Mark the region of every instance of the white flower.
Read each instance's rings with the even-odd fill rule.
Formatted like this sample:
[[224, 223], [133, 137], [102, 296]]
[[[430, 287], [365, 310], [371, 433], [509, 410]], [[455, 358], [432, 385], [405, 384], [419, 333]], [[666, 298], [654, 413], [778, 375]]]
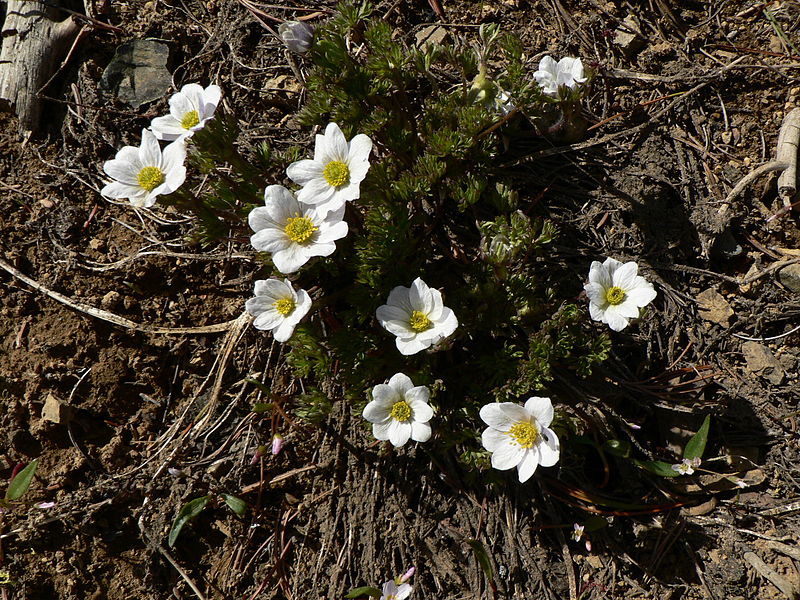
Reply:
[[585, 527], [578, 523], [574, 523], [573, 527], [573, 531], [572, 538], [575, 542], [579, 542], [583, 536], [585, 531]]
[[620, 331], [628, 325], [630, 319], [639, 317], [640, 309], [650, 303], [657, 296], [653, 285], [637, 274], [638, 266], [635, 262], [623, 263], [608, 257], [603, 263], [593, 261], [590, 268], [589, 281], [584, 287], [590, 300], [589, 311], [592, 319], [606, 323], [613, 331]]
[[279, 36], [289, 50], [298, 54], [304, 54], [312, 47], [314, 31], [313, 27], [303, 22], [295, 21], [285, 21], [278, 27]]
[[251, 244], [258, 250], [272, 253], [272, 261], [281, 273], [294, 273], [311, 258], [317, 256], [328, 256], [335, 251], [335, 241], [346, 236], [348, 232], [348, 225], [343, 220], [344, 206], [324, 216], [316, 207], [298, 201], [292, 192], [280, 185], [271, 185], [265, 189], [265, 207], [257, 207], [250, 212], [248, 219], [250, 227], [256, 232], [251, 238]]
[[458, 321], [453, 311], [443, 305], [441, 294], [438, 290], [429, 288], [421, 278], [416, 278], [410, 288], [398, 286], [391, 291], [386, 304], [379, 307], [376, 312], [377, 319], [385, 329], [396, 336], [396, 346], [403, 355], [412, 355], [433, 345], [452, 334], [458, 326]]
[[489, 426], [482, 434], [482, 445], [492, 453], [491, 466], [502, 471], [517, 466], [519, 482], [525, 482], [532, 476], [539, 464], [546, 467], [555, 465], [559, 459], [559, 441], [555, 433], [548, 427], [552, 421], [554, 412], [550, 398], [530, 397], [523, 406], [509, 402], [487, 404], [480, 409], [480, 417]]
[[190, 137], [205, 126], [206, 121], [212, 117], [220, 101], [221, 95], [221, 88], [216, 85], [210, 85], [204, 89], [198, 84], [192, 83], [183, 86], [180, 91], [173, 95], [169, 100], [170, 114], [152, 120], [150, 128], [158, 139], [169, 141], [178, 139], [182, 137]]
[[115, 159], [104, 162], [103, 171], [114, 179], [102, 188], [101, 195], [111, 198], [127, 198], [135, 207], [150, 207], [155, 204], [157, 196], [171, 193], [183, 184], [186, 174], [184, 163], [186, 156], [185, 145], [181, 139], [168, 145], [162, 151], [153, 133], [145, 129], [142, 133], [141, 147], [125, 146], [116, 154]]
[[337, 124], [331, 122], [326, 129], [324, 135], [317, 135], [313, 160], [307, 159], [291, 163], [285, 172], [296, 183], [303, 186], [297, 196], [300, 201], [315, 205], [324, 214], [344, 206], [345, 202], [359, 198], [360, 194], [360, 184], [367, 174], [372, 143], [369, 137], [363, 134], [358, 134], [348, 143]]
[[255, 298], [248, 299], [245, 307], [248, 313], [255, 317], [253, 323], [254, 327], [260, 330], [269, 330], [273, 332], [274, 339], [279, 342], [285, 342], [291, 337], [296, 326], [309, 311], [312, 303], [311, 299], [307, 292], [302, 289], [295, 291], [288, 279], [282, 282], [276, 278], [266, 280], [256, 280], [254, 288]]
[[363, 411], [363, 417], [373, 424], [373, 435], [379, 440], [388, 440], [396, 447], [402, 446], [410, 439], [420, 442], [426, 442], [431, 436], [431, 428], [428, 422], [434, 414], [428, 403], [430, 391], [424, 386], [414, 386], [410, 378], [402, 373], [396, 373], [387, 383], [374, 386], [372, 390], [372, 401], [367, 404]]
[[701, 459], [698, 457], [691, 459], [687, 459], [685, 458], [679, 463], [671, 465], [671, 469], [680, 475], [690, 475], [694, 473], [696, 467], [698, 467], [701, 463]]
[[407, 583], [403, 583], [398, 586], [394, 580], [389, 580], [382, 585], [382, 594], [379, 600], [403, 600], [409, 596], [413, 589], [411, 585]]
[[575, 89], [580, 84], [584, 83], [587, 79], [584, 74], [584, 69], [580, 58], [564, 57], [557, 63], [551, 56], [546, 56], [541, 59], [538, 70], [532, 74], [534, 78], [542, 89], [545, 94], [554, 97], [558, 96], [558, 91], [561, 86], [565, 86], [571, 89]]

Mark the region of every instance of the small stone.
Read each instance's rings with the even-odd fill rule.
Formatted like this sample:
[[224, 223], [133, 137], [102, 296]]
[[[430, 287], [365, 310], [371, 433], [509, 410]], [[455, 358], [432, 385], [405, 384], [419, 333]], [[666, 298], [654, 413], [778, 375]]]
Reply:
[[107, 310], [110, 310], [116, 307], [119, 303], [121, 299], [121, 294], [115, 291], [110, 291], [104, 295], [101, 301], [101, 307]]
[[105, 241], [99, 238], [94, 238], [89, 241], [89, 247], [93, 250], [100, 251], [105, 248]]
[[699, 316], [705, 320], [727, 327], [734, 312], [727, 300], [717, 291], [712, 287], [698, 294], [696, 299], [699, 306]]
[[638, 33], [639, 27], [634, 17], [630, 15], [623, 20], [621, 26], [614, 31], [614, 44], [620, 47], [623, 52], [627, 54], [631, 54], [636, 52], [644, 46], [644, 41]]
[[448, 31], [443, 27], [436, 25], [430, 25], [419, 31], [416, 35], [416, 45], [419, 48], [429, 45], [437, 46], [442, 44], [448, 36]]
[[782, 285], [791, 291], [796, 293], [800, 293], [800, 264], [793, 264], [782, 268], [778, 272], [778, 279]]
[[99, 87], [115, 94], [121, 100], [136, 108], [148, 102], [163, 98], [172, 84], [172, 78], [166, 66], [169, 55], [169, 48], [166, 44], [150, 39], [135, 39], [118, 46], [114, 56], [102, 75]]
[[757, 342], [752, 341], [748, 341], [742, 344], [742, 349], [746, 362], [746, 367], [748, 371], [759, 375], [775, 385], [782, 383], [785, 375], [784, 369], [782, 365], [767, 347]]
[[41, 419], [57, 424], [65, 424], [70, 420], [71, 414], [71, 407], [59, 399], [51, 393], [47, 393], [41, 415]]

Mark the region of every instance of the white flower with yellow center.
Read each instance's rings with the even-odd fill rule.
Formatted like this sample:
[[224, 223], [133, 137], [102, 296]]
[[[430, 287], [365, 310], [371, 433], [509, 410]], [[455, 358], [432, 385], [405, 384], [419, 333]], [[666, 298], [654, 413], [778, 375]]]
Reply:
[[155, 204], [157, 196], [171, 193], [183, 184], [186, 174], [184, 163], [186, 156], [184, 140], [178, 140], [166, 146], [162, 152], [158, 142], [153, 133], [143, 129], [141, 147], [126, 146], [117, 152], [115, 159], [104, 162], [103, 171], [114, 179], [102, 188], [101, 195], [114, 199], [127, 198], [133, 206], [149, 208]]
[[378, 600], [404, 600], [410, 595], [413, 590], [412, 586], [407, 583], [402, 583], [399, 585], [393, 580], [389, 580], [382, 585], [382, 594]]
[[533, 77], [546, 95], [553, 97], [558, 96], [560, 87], [565, 86], [571, 89], [575, 89], [587, 80], [581, 58], [565, 57], [557, 62], [550, 56], [545, 56], [540, 61], [538, 70], [533, 73]]
[[267, 279], [269, 280], [256, 280], [254, 289], [255, 297], [247, 300], [245, 307], [247, 312], [255, 317], [253, 324], [256, 329], [272, 331], [274, 339], [279, 342], [286, 342], [292, 335], [296, 326], [311, 308], [312, 301], [307, 292], [302, 289], [295, 291], [289, 280]]
[[348, 143], [337, 124], [331, 122], [326, 129], [324, 135], [317, 135], [313, 160], [307, 159], [291, 163], [285, 172], [296, 183], [303, 186], [298, 195], [299, 200], [306, 203], [316, 205], [319, 211], [324, 214], [344, 206], [346, 202], [360, 197], [360, 184], [365, 177], [369, 168], [369, 157], [372, 147], [372, 143], [369, 137], [363, 134], [358, 134]]
[[428, 422], [434, 414], [429, 404], [429, 390], [424, 386], [414, 386], [410, 378], [402, 373], [397, 373], [385, 384], [378, 384], [372, 388], [372, 401], [367, 404], [363, 411], [363, 417], [373, 424], [373, 434], [377, 440], [388, 440], [396, 447], [402, 446], [410, 439], [420, 442], [426, 442], [431, 436], [431, 428]]
[[584, 287], [590, 302], [589, 308], [591, 319], [606, 323], [613, 331], [620, 331], [628, 325], [630, 319], [639, 317], [640, 309], [650, 303], [657, 295], [653, 285], [637, 274], [639, 266], [634, 262], [623, 263], [608, 257], [603, 263], [593, 261], [590, 268], [589, 281]]
[[183, 86], [180, 91], [173, 95], [169, 100], [170, 114], [152, 119], [150, 128], [158, 139], [168, 141], [175, 140], [184, 137], [190, 137], [197, 131], [203, 128], [205, 124], [213, 115], [221, 99], [221, 88], [216, 85], [210, 85], [204, 89], [198, 84], [192, 83]]
[[547, 467], [555, 465], [559, 459], [560, 449], [558, 437], [549, 427], [552, 421], [554, 412], [550, 398], [530, 397], [523, 406], [509, 402], [487, 404], [480, 409], [480, 417], [489, 426], [482, 434], [482, 444], [491, 454], [491, 466], [501, 471], [517, 467], [519, 482], [525, 482], [533, 475], [538, 465]]
[[391, 291], [386, 304], [379, 307], [376, 312], [377, 319], [385, 329], [396, 336], [396, 346], [403, 355], [411, 355], [430, 347], [453, 333], [459, 324], [452, 310], [444, 306], [441, 294], [438, 290], [429, 288], [421, 278], [417, 278], [410, 287], [398, 286]]
[[265, 207], [258, 207], [249, 212], [248, 223], [255, 233], [251, 238], [251, 244], [258, 250], [272, 253], [272, 262], [281, 273], [294, 273], [311, 258], [317, 256], [328, 256], [335, 251], [335, 241], [346, 236], [348, 232], [348, 225], [343, 220], [345, 206], [323, 215], [315, 206], [306, 204], [297, 200], [291, 191], [279, 185], [271, 185], [265, 189]]

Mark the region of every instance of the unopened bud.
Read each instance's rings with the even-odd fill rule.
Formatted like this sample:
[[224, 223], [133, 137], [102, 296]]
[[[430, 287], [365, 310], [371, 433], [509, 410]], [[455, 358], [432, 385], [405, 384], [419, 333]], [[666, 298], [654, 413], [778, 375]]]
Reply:
[[413, 566], [408, 569], [406, 573], [400, 577], [400, 583], [404, 583], [406, 582], [414, 575], [416, 570], [414, 566]]
[[314, 31], [313, 27], [305, 23], [298, 21], [285, 21], [280, 25], [278, 29], [280, 37], [289, 50], [298, 54], [304, 54], [310, 49], [312, 44]]
[[283, 446], [284, 438], [278, 434], [275, 434], [273, 437], [271, 449], [272, 454], [275, 455], [279, 454]]

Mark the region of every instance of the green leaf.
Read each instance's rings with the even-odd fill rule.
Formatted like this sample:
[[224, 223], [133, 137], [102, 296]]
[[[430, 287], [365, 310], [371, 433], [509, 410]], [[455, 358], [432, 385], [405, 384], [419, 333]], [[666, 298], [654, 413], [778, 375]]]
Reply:
[[5, 500], [10, 501], [14, 501], [19, 499], [26, 493], [30, 486], [38, 464], [38, 459], [34, 459], [27, 466], [17, 473], [10, 483], [5, 496]]
[[473, 551], [480, 566], [489, 582], [493, 582], [493, 570], [489, 556], [483, 544], [479, 541], [475, 539], [468, 539], [467, 542]]
[[710, 425], [710, 415], [707, 415], [698, 431], [687, 443], [684, 450], [683, 458], [687, 459], [702, 458], [706, 446]]
[[246, 511], [247, 507], [246, 502], [239, 498], [230, 494], [222, 493], [222, 496], [225, 502], [232, 511], [239, 516], [243, 516]]
[[345, 598], [351, 599], [358, 598], [365, 596], [374, 597], [380, 597], [382, 594], [381, 590], [374, 587], [368, 586], [361, 587], [352, 589], [349, 593], [345, 595]]
[[604, 517], [597, 515], [593, 515], [588, 517], [584, 523], [584, 528], [587, 533], [595, 531], [608, 526], [608, 521]]
[[634, 460], [633, 462], [638, 466], [657, 475], [664, 477], [676, 477], [679, 473], [672, 469], [672, 464], [661, 461], [650, 461]]
[[173, 547], [175, 542], [183, 527], [187, 522], [199, 515], [209, 502], [210, 496], [206, 496], [196, 498], [185, 504], [180, 510], [170, 530], [168, 540], [168, 546]]
[[272, 408], [273, 404], [271, 403], [255, 403], [250, 411], [257, 414], [263, 413]]

